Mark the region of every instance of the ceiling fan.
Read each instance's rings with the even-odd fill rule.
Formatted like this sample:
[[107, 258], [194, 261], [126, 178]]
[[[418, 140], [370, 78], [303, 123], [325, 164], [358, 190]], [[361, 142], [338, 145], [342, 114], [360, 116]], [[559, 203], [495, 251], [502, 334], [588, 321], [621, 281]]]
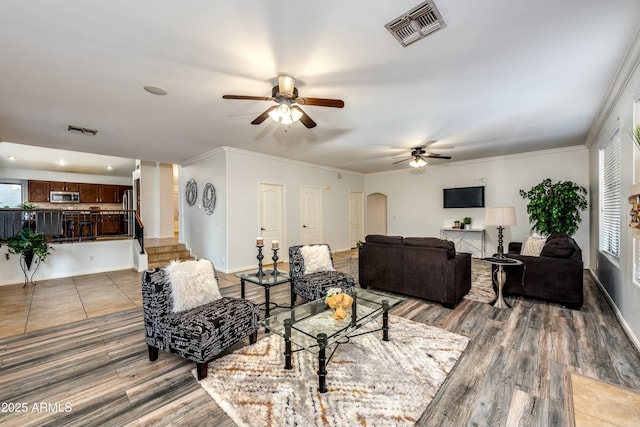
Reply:
[[316, 124], [300, 107], [300, 105], [318, 106], [338, 108], [344, 108], [344, 101], [339, 99], [315, 98], [298, 96], [298, 90], [295, 86], [295, 78], [284, 75], [278, 76], [278, 84], [272, 88], [272, 97], [236, 95], [223, 95], [224, 99], [256, 100], [267, 101], [273, 101], [277, 104], [272, 106], [265, 111], [253, 120], [251, 124], [257, 125], [262, 123], [268, 117], [283, 124], [291, 124], [299, 120], [302, 124], [308, 128], [314, 128]]
[[420, 146], [412, 148], [410, 156], [401, 160], [394, 162], [393, 164], [401, 163], [406, 161], [410, 161], [409, 165], [415, 168], [424, 167], [427, 163], [427, 158], [444, 159], [451, 159], [451, 156], [445, 156], [437, 153], [429, 152], [425, 150], [428, 146], [436, 142], [432, 140]]

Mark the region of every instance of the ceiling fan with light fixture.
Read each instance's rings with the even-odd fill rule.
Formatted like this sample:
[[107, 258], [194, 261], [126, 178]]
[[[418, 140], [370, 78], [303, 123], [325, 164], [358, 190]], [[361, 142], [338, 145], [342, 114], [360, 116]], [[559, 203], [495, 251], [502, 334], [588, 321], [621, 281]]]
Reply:
[[420, 146], [411, 149], [411, 155], [408, 157], [398, 161], [394, 162], [393, 164], [401, 163], [410, 160], [409, 164], [411, 167], [418, 168], [423, 167], [427, 165], [427, 158], [442, 159], [451, 159], [451, 156], [446, 156], [436, 153], [426, 151], [426, 147], [436, 142], [437, 141], [430, 141]]
[[262, 123], [268, 116], [280, 123], [289, 125], [299, 120], [308, 128], [314, 128], [316, 124], [300, 107], [300, 105], [317, 106], [340, 108], [344, 108], [344, 101], [337, 99], [302, 97], [298, 97], [298, 90], [295, 86], [295, 78], [288, 76], [282, 75], [278, 77], [278, 84], [272, 88], [272, 96], [268, 97], [237, 95], [223, 95], [224, 99], [256, 100], [267, 101], [273, 101], [277, 104], [269, 108], [253, 120], [251, 124], [257, 125]]

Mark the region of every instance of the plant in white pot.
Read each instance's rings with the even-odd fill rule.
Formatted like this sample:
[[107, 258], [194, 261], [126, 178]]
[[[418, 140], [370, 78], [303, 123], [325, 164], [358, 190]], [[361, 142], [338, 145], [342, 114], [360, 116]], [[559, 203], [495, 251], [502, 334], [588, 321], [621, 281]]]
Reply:
[[[23, 271], [25, 278], [24, 287], [28, 284], [35, 284], [33, 281], [33, 276], [42, 262], [47, 258], [52, 248], [48, 243], [44, 234], [35, 232], [29, 228], [24, 228], [13, 236], [7, 239], [7, 243], [8, 251], [5, 255], [8, 261], [11, 253], [20, 256], [20, 265]], [[31, 272], [32, 265], [35, 265], [35, 269]]]

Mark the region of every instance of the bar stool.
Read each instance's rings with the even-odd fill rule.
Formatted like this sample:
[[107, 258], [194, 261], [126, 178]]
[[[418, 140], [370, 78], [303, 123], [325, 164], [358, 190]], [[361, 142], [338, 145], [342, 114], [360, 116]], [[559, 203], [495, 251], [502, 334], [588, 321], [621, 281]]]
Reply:
[[86, 236], [84, 232], [86, 227], [90, 228], [89, 229], [89, 236], [92, 240], [94, 238], [93, 223], [93, 221], [79, 221], [78, 224], [78, 235], [79, 237], [78, 241], [82, 241], [82, 238]]

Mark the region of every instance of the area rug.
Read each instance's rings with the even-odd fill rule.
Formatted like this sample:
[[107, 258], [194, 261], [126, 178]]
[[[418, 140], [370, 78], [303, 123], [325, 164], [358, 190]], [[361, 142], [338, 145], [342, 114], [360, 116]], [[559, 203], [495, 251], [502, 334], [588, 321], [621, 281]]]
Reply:
[[467, 299], [484, 303], [491, 303], [495, 301], [496, 295], [493, 289], [492, 283], [491, 268], [490, 264], [479, 259], [472, 258], [472, 281], [471, 288], [468, 294], [463, 297]]
[[[390, 320], [390, 341], [383, 342], [379, 331], [353, 338], [347, 343], [340, 345], [327, 367], [327, 393], [318, 393], [317, 354], [304, 351], [293, 353], [293, 370], [284, 370], [284, 339], [274, 334], [210, 363], [208, 375], [200, 384], [237, 425], [250, 427], [319, 426], [413, 426], [425, 410], [468, 344], [469, 338], [440, 329], [391, 315]], [[381, 326], [379, 319], [360, 329], [361, 331], [377, 329]]]

